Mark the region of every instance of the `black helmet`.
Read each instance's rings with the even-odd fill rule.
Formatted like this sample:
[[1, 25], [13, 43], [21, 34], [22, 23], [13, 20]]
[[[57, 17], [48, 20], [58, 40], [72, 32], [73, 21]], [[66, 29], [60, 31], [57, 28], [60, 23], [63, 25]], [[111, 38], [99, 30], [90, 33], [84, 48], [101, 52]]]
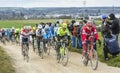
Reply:
[[74, 20], [72, 20], [71, 23], [73, 24], [77, 21]]
[[112, 12], [108, 17], [108, 19], [113, 20], [115, 19], [115, 16]]

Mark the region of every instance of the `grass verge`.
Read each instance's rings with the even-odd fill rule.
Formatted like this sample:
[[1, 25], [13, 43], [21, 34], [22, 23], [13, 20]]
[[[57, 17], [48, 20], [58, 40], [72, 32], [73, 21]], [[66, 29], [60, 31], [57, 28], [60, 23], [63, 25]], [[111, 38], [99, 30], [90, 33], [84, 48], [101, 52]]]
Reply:
[[12, 65], [12, 64], [10, 57], [5, 53], [7, 52], [4, 52], [2, 47], [0, 47], [0, 73], [15, 73], [15, 70], [13, 66]]

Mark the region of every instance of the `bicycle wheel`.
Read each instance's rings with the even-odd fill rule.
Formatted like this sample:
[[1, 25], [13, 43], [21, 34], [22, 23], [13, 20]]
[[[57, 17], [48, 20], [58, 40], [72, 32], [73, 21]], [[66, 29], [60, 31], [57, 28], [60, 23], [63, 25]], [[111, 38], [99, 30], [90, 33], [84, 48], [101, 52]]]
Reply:
[[90, 60], [91, 66], [93, 70], [96, 70], [98, 66], [98, 56], [96, 50], [93, 49], [92, 54], [90, 56]]
[[61, 60], [63, 65], [66, 66], [68, 64], [69, 56], [69, 52], [67, 48], [64, 48], [63, 52], [61, 54]]
[[32, 43], [33, 49], [33, 51], [36, 52], [37, 44], [36, 38], [35, 40], [34, 38]]
[[28, 51], [28, 47], [29, 46], [25, 45], [25, 52], [24, 50], [25, 54], [25, 58], [28, 63], [29, 60]]
[[43, 59], [44, 52], [43, 43], [44, 42], [40, 42], [40, 46], [39, 53], [40, 57]]
[[88, 65], [88, 61], [89, 61], [88, 57], [88, 53], [86, 53], [85, 56], [82, 57], [83, 64], [86, 66]]
[[50, 42], [48, 42], [47, 48], [47, 52], [49, 56], [50, 54], [50, 50], [51, 46], [50, 48]]

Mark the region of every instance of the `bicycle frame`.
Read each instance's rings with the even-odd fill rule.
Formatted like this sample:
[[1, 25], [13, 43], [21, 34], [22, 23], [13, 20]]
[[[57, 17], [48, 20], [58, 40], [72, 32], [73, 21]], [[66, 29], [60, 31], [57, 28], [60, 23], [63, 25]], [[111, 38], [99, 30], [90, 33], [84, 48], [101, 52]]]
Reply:
[[29, 43], [27, 42], [23, 42], [23, 48], [22, 53], [23, 51], [24, 61], [26, 58], [27, 63], [29, 59], [28, 53], [28, 49], [29, 51], [27, 44]]
[[[97, 53], [94, 48], [94, 44], [95, 44], [94, 40], [94, 36], [90, 36], [88, 41], [90, 42], [87, 42], [87, 51], [85, 55], [86, 59], [87, 60], [83, 63], [86, 65], [87, 65], [89, 60], [90, 60], [91, 66], [93, 70], [96, 70], [98, 65], [98, 58]], [[95, 63], [95, 65], [93, 64]], [[95, 59], [95, 62], [94, 61]]]
[[60, 51], [60, 56], [58, 60], [58, 64], [61, 60], [61, 62], [65, 67], [67, 65], [69, 57], [68, 56], [68, 49], [66, 47], [66, 41], [65, 40], [61, 40], [60, 43], [61, 46], [60, 49], [59, 53]]

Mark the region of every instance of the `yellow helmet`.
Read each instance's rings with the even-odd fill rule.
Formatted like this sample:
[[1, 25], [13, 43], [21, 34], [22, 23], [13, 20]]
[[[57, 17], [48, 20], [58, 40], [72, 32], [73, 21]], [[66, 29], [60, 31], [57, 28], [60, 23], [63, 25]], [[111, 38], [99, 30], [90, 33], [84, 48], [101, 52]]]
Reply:
[[65, 23], [63, 23], [62, 26], [63, 28], [67, 28], [67, 24]]
[[36, 30], [36, 27], [33, 27], [33, 30]]

